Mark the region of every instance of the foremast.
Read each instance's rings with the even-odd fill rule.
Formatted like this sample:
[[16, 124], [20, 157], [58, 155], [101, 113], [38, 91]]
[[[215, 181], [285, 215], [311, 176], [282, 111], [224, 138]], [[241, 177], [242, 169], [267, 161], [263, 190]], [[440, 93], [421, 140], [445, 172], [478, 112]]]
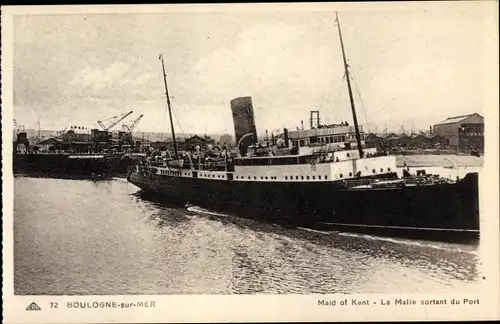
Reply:
[[163, 56], [164, 55], [160, 54], [159, 59], [161, 60], [162, 64], [162, 68], [164, 83], [166, 96], [169, 115], [171, 130], [173, 142], [175, 158], [179, 157], [178, 156], [176, 139], [172, 116], [170, 99], [168, 89], [166, 75], [164, 63]]
[[350, 102], [355, 130], [355, 134], [357, 143], [357, 146], [360, 158], [364, 157], [363, 156], [363, 150], [361, 140], [355, 107], [350, 80], [350, 76], [348, 68], [343, 41], [341, 31], [340, 24], [337, 12], [336, 13], [336, 21], [338, 29], [343, 59], [345, 71], [345, 78], [346, 78]]

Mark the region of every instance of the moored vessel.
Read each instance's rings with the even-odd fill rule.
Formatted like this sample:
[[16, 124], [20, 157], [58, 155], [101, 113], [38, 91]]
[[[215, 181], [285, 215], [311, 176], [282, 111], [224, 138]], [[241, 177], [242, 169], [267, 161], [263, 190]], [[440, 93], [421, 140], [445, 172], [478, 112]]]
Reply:
[[32, 176], [80, 179], [95, 179], [119, 176], [125, 177], [130, 167], [134, 165], [139, 160], [145, 158], [146, 154], [137, 152], [138, 145], [133, 141], [132, 131], [144, 115], [139, 116], [130, 126], [125, 125], [128, 131], [119, 132], [114, 139], [110, 129], [133, 112], [132, 111], [111, 118], [115, 120], [107, 127], [102, 121], [97, 122], [105, 129], [101, 131], [93, 128], [90, 134], [83, 127], [73, 126], [68, 130], [61, 131], [59, 136], [31, 145], [27, 137], [27, 133], [23, 131], [17, 133], [14, 143], [13, 166], [13, 174], [24, 174]]

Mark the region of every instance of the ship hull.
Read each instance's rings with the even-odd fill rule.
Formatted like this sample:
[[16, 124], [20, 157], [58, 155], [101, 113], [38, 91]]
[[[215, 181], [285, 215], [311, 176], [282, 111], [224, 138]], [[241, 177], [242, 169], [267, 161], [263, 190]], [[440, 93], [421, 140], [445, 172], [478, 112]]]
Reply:
[[126, 176], [128, 167], [132, 165], [132, 161], [123, 159], [118, 155], [99, 158], [85, 158], [79, 157], [71, 159], [69, 154], [15, 154], [13, 158], [13, 170], [14, 174], [25, 174], [30, 176], [72, 179], [83, 179], [106, 178], [116, 176]]
[[147, 193], [169, 199], [190, 203], [217, 210], [234, 212], [241, 217], [253, 218], [291, 226], [311, 227], [317, 229], [330, 229], [369, 233], [402, 233], [409, 236], [419, 233], [423, 236], [473, 238], [479, 236], [478, 177], [476, 173], [469, 174], [462, 180], [455, 184], [439, 184], [427, 186], [349, 190], [339, 188], [334, 182], [251, 182], [225, 181], [180, 177], [174, 177], [155, 174], [141, 174], [133, 172], [128, 177], [129, 181]]

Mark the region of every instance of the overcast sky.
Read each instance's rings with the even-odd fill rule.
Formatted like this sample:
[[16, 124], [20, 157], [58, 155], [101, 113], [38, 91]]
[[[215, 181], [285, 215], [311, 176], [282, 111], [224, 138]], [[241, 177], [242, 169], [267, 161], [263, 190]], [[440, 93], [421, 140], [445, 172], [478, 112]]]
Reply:
[[[131, 110], [137, 115], [145, 114], [137, 129], [144, 131], [169, 131], [159, 53], [164, 56], [177, 131], [192, 133], [233, 132], [229, 100], [241, 96], [252, 96], [258, 132], [286, 127], [295, 128], [303, 120], [307, 124], [310, 110], [320, 110], [324, 122], [352, 120], [345, 81], [334, 11], [295, 11], [225, 12], [222, 6], [220, 12], [202, 13], [128, 14], [58, 15], [31, 15], [15, 16], [14, 24], [14, 113], [18, 123], [34, 129], [40, 120], [42, 129], [62, 129], [71, 125], [97, 127], [97, 121]], [[423, 129], [450, 116], [477, 112], [482, 114], [484, 37], [488, 37], [483, 25], [485, 13], [480, 3], [465, 3], [421, 7], [403, 11], [340, 11], [339, 16], [348, 58], [354, 80], [354, 92], [360, 122], [382, 131], [386, 126], [391, 130], [403, 126]]]

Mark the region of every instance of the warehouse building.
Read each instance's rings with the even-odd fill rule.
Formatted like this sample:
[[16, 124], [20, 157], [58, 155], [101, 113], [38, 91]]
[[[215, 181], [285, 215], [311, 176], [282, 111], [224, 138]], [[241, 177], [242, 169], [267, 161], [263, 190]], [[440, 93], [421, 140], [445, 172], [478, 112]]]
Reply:
[[434, 125], [433, 133], [443, 137], [445, 141], [444, 145], [461, 150], [468, 150], [472, 149], [479, 150], [484, 150], [484, 117], [474, 112], [473, 114], [450, 117], [439, 123]]

